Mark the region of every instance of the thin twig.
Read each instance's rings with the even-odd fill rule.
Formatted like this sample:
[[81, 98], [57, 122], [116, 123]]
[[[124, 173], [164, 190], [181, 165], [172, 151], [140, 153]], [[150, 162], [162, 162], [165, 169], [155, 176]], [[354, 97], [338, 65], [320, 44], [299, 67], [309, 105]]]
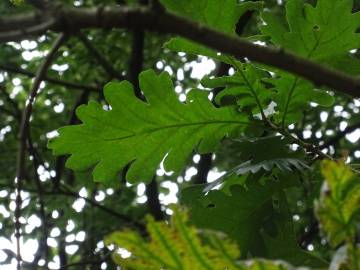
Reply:
[[106, 58], [100, 53], [88, 39], [83, 33], [79, 31], [77, 34], [77, 36], [91, 54], [111, 77], [114, 78], [121, 80], [124, 80], [124, 76], [122, 76], [120, 72], [118, 72]]
[[134, 226], [141, 231], [144, 231], [145, 229], [144, 225], [138, 222], [131, 219], [126, 215], [117, 212], [112, 209], [102, 205], [88, 198], [80, 196], [79, 194], [68, 189], [64, 190], [65, 186], [61, 186], [63, 187], [55, 192], [44, 191], [44, 195], [48, 195], [53, 196], [62, 195], [84, 200], [87, 203], [94, 207], [96, 207], [111, 215], [129, 223], [130, 224]]
[[44, 255], [45, 265], [48, 265], [49, 253], [49, 248], [47, 244], [48, 232], [49, 231], [47, 218], [45, 208], [44, 191], [37, 171], [40, 165], [41, 160], [39, 158], [39, 154], [34, 147], [29, 129], [27, 129], [28, 153], [33, 157], [34, 177], [35, 183], [37, 190], [37, 198], [39, 203], [40, 209], [40, 217], [42, 221], [42, 237], [39, 241], [40, 243], [37, 254], [34, 259], [34, 265], [37, 265], [37, 261], [40, 261], [42, 251], [44, 251]]
[[287, 129], [284, 129], [277, 126], [273, 123], [268, 120], [267, 120], [265, 124], [273, 130], [279, 133], [285, 137], [289, 139], [294, 143], [298, 145], [307, 151], [316, 155], [322, 159], [326, 159], [333, 160], [333, 158], [327, 154], [323, 153], [319, 147], [310, 143], [305, 142], [289, 132]]
[[47, 8], [48, 4], [48, 2], [44, 0], [27, 0], [28, 3], [32, 5], [36, 8], [40, 10], [45, 10]]
[[6, 90], [5, 86], [2, 84], [0, 84], [0, 91], [4, 96], [6, 100], [13, 108], [15, 112], [9, 114], [12, 114], [17, 118], [20, 120], [21, 118], [21, 112], [19, 108], [17, 103], [11, 98], [10, 97]]
[[336, 136], [335, 136], [331, 138], [319, 147], [319, 149], [323, 149], [333, 145], [340, 141], [343, 138], [348, 134], [351, 133], [360, 128], [360, 123], [355, 123], [357, 124], [351, 125], [347, 127], [341, 132], [337, 133]]
[[29, 121], [32, 113], [33, 104], [36, 98], [41, 83], [56, 54], [56, 53], [67, 37], [65, 34], [60, 34], [58, 38], [55, 41], [52, 47], [38, 71], [28, 97], [26, 105], [22, 115], [19, 134], [19, 146], [17, 160], [16, 185], [16, 198], [15, 221], [15, 231], [17, 247], [17, 269], [20, 270], [21, 268], [21, 260], [22, 262], [20, 247], [21, 225], [19, 220], [21, 215], [21, 208], [22, 200], [21, 196], [22, 182], [25, 176], [25, 165], [27, 142], [27, 137], [29, 125]]
[[92, 260], [86, 261], [81, 261], [67, 264], [59, 268], [59, 270], [63, 270], [67, 269], [71, 267], [77, 267], [89, 265], [94, 265], [92, 266], [100, 265], [108, 259], [109, 259], [112, 253], [110, 252], [106, 254], [100, 259], [102, 260], [95, 260], [97, 261]]
[[0, 42], [15, 41], [23, 40], [23, 39], [37, 35], [43, 34], [44, 33], [54, 25], [55, 25], [55, 20], [51, 18], [51, 19], [45, 21], [40, 24], [32, 26], [27, 28], [8, 31], [9, 32], [4, 32], [0, 33]]
[[[45, 75], [43, 79], [43, 81], [47, 81], [54, 84], [63, 86], [72, 89], [80, 90], [84, 90], [94, 92], [99, 92], [99, 88], [93, 85], [85, 85], [77, 83], [71, 82], [66, 81], [55, 78], [50, 77]], [[2, 70], [11, 73], [23, 75], [27, 77], [32, 78], [36, 76], [36, 74], [21, 68], [12, 65], [2, 64], [0, 62], [0, 70]]]

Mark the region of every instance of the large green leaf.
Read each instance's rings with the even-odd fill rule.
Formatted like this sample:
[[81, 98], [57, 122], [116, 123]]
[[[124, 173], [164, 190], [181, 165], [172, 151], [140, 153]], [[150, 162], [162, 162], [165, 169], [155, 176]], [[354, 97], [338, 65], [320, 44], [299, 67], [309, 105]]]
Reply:
[[294, 265], [302, 265], [308, 266], [314, 268], [323, 268], [328, 266], [328, 263], [325, 261], [300, 248], [297, 242], [297, 238], [294, 230], [294, 226], [291, 212], [290, 211], [285, 194], [286, 192], [281, 191], [278, 195], [277, 211], [275, 213], [273, 217], [276, 225], [275, 236], [271, 236], [271, 234], [267, 233], [263, 233], [263, 235], [267, 253], [267, 258], [272, 259], [282, 259], [292, 263]]
[[262, 185], [254, 181], [249, 185], [248, 189], [239, 185], [234, 185], [230, 187], [230, 195], [227, 194], [220, 190], [211, 190], [204, 197], [203, 190], [204, 185], [191, 187], [184, 190], [182, 194], [182, 198], [184, 202], [190, 209], [191, 215], [191, 219], [198, 227], [219, 230], [226, 233], [238, 242], [243, 256], [249, 252], [255, 255], [263, 255], [264, 251], [264, 243], [260, 231], [263, 225], [264, 221], [270, 218], [273, 211], [272, 200], [272, 196], [279, 187], [273, 184]]
[[279, 122], [283, 121], [287, 124], [293, 123], [301, 119], [304, 110], [309, 109], [312, 102], [325, 107], [331, 106], [334, 102], [334, 97], [328, 94], [326, 91], [314, 88], [311, 83], [307, 81], [289, 74], [281, 73], [280, 77], [276, 78], [264, 78], [265, 81], [273, 85], [273, 91], [277, 92], [277, 94], [273, 96], [275, 101], [278, 113], [274, 116]]
[[[289, 262], [295, 265], [305, 265], [315, 267], [322, 267], [326, 265], [323, 261], [301, 250], [297, 244], [295, 236], [292, 228], [291, 215], [287, 212], [274, 206], [274, 196], [279, 193], [282, 193], [281, 189], [284, 184], [269, 180], [266, 184], [262, 185], [256, 181], [251, 182], [245, 187], [238, 185], [229, 186], [230, 195], [220, 190], [214, 190], [210, 191], [204, 196], [202, 192], [204, 185], [191, 187], [183, 191], [183, 201], [190, 209], [191, 219], [199, 228], [207, 228], [222, 231], [238, 242], [243, 258], [248, 255], [257, 256], [263, 256], [274, 259], [285, 259]], [[287, 203], [285, 198], [281, 198], [280, 202], [281, 208], [286, 208]], [[283, 248], [286, 245], [287, 250], [280, 248], [280, 244]]]
[[[240, 4], [235, 0], [226, 0], [222, 1], [214, 0], [196, 0], [198, 1], [184, 0], [175, 1], [171, 0], [161, 0], [162, 4], [169, 10], [177, 13], [182, 16], [185, 16], [193, 20], [206, 25], [216, 30], [230, 34], [235, 34], [235, 26], [241, 16], [248, 10], [255, 10], [261, 7], [262, 3], [258, 2], [245, 2]], [[197, 55], [204, 55], [230, 64], [227, 57], [223, 56], [212, 50], [204, 46], [182, 38], [173, 38], [165, 44], [165, 47], [175, 51], [179, 51]]]
[[54, 150], [54, 154], [71, 154], [66, 166], [75, 170], [84, 170], [96, 164], [93, 176], [96, 181], [111, 181], [123, 167], [132, 162], [127, 174], [127, 180], [131, 182], [150, 181], [156, 169], [165, 156], [164, 166], [168, 170], [179, 171], [192, 151], [197, 147], [200, 153], [212, 152], [223, 137], [238, 131], [248, 124], [247, 119], [237, 113], [236, 108], [215, 108], [208, 99], [206, 91], [193, 90], [188, 94], [186, 103], [181, 103], [174, 91], [170, 76], [165, 72], [157, 76], [153, 70], [142, 72], [139, 77], [141, 89], [147, 99], [147, 103], [135, 98], [132, 86], [127, 80], [120, 83], [111, 83], [106, 86], [104, 92], [107, 101], [112, 108], [108, 111], [104, 110], [98, 102], [91, 102], [78, 108], [77, 115], [84, 124], [65, 127], [59, 130], [60, 136], [49, 143], [49, 147]]
[[321, 227], [328, 238], [330, 243], [335, 247], [344, 242], [352, 243], [355, 237], [357, 228], [359, 224], [360, 215], [360, 177], [354, 173], [351, 169], [341, 162], [329, 161], [323, 161], [321, 170], [325, 178], [324, 186], [321, 191], [320, 197], [316, 204], [316, 213], [319, 219]]
[[[318, 0], [316, 7], [306, 4], [301, 0], [291, 0], [286, 3], [287, 23], [284, 22], [271, 12], [263, 12], [262, 16], [266, 24], [261, 29], [263, 33], [270, 36], [273, 43], [277, 45], [292, 51], [297, 54], [307, 58], [354, 74], [358, 74], [360, 70], [360, 61], [349, 52], [360, 47], [360, 34], [356, 32], [360, 25], [360, 13], [352, 13], [353, 0]], [[282, 74], [278, 82], [274, 81], [274, 85], [279, 94], [275, 101], [278, 105], [281, 113], [280, 119], [286, 123], [292, 123], [298, 121], [301, 115], [300, 112], [306, 108], [311, 101], [325, 106], [333, 104], [332, 98], [327, 96], [325, 92], [313, 89], [312, 85], [294, 76], [286, 74]]]
[[[336, 63], [338, 60], [343, 62], [343, 57], [350, 57], [350, 51], [360, 47], [360, 34], [356, 32], [360, 26], [360, 13], [352, 13], [353, 0], [318, 0], [316, 7], [306, 4], [301, 0], [291, 0], [286, 3], [287, 22], [289, 27], [271, 12], [264, 12], [262, 17], [267, 24], [261, 28], [263, 33], [269, 35], [274, 43], [282, 47], [290, 50], [299, 55], [321, 62], [329, 62]], [[359, 60], [352, 59], [359, 65]]]
[[[231, 141], [231, 149], [227, 149], [226, 156], [230, 154], [231, 158], [237, 160], [238, 164], [231, 169], [224, 175], [215, 181], [208, 184], [205, 190], [209, 190], [225, 181], [229, 181], [229, 176], [234, 175], [243, 175], [249, 173], [256, 173], [260, 172], [271, 171], [276, 168], [284, 172], [289, 172], [295, 169], [300, 171], [309, 168], [304, 161], [304, 153], [301, 151], [294, 151], [290, 150], [290, 141], [280, 136], [266, 136], [268, 137], [263, 137], [251, 139], [239, 139]], [[218, 156], [222, 159], [226, 159], [221, 151]]]

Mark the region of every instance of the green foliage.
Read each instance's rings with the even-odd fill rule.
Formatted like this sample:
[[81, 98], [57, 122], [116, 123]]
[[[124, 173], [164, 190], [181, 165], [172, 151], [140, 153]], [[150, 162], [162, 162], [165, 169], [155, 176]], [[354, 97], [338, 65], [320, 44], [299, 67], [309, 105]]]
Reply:
[[[236, 59], [189, 40], [135, 29], [102, 29], [80, 29], [97, 52], [97, 56], [73, 33], [61, 48], [47, 73], [33, 107], [29, 129], [25, 161], [26, 177], [22, 184], [21, 230], [24, 241], [30, 239], [39, 244], [37, 250], [25, 247], [20, 250], [32, 251], [33, 260], [23, 256], [23, 269], [77, 268], [96, 269], [158, 269], [295, 269], [360, 269], [359, 226], [360, 201], [359, 174], [355, 169], [360, 160], [358, 142], [353, 143], [359, 128], [360, 102], [282, 70], [254, 62], [251, 58]], [[347, 72], [351, 76], [360, 74], [360, 2], [348, 0], [297, 0], [256, 2], [248, 0], [159, 0], [168, 11], [225, 34], [265, 46], [287, 51], [328, 68]], [[0, 248], [0, 264], [10, 264], [16, 257], [9, 243], [13, 242], [14, 224], [16, 153], [19, 149], [18, 131], [21, 125], [21, 117], [33, 79], [56, 36], [56, 32], [48, 32], [38, 38], [0, 44], [0, 152], [2, 156], [0, 164], [0, 244], [5, 238], [11, 241]], [[143, 0], [62, 0], [63, 7], [76, 6], [91, 8], [112, 5], [147, 8]], [[14, 15], [15, 24], [35, 7], [20, 0], [0, 1], [0, 13]], [[201, 78], [195, 75], [208, 57], [215, 61], [216, 68]], [[16, 31], [0, 21], [0, 39]], [[109, 82], [115, 76], [105, 71], [110, 64], [120, 82]], [[136, 82], [140, 66], [156, 69], [142, 72]], [[343, 160], [345, 156], [351, 165], [322, 159]], [[171, 208], [168, 203], [178, 200], [179, 207]], [[132, 253], [130, 257], [122, 257], [124, 248]], [[48, 139], [55, 158], [46, 148]], [[164, 220], [154, 222], [149, 213]], [[60, 267], [50, 266], [60, 258]], [[64, 169], [64, 163], [68, 157], [67, 166], [75, 171]], [[65, 125], [54, 139], [56, 129]], [[185, 205], [189, 214], [180, 210]]]
[[24, 3], [24, 0], [11, 0], [9, 1], [15, 5], [20, 5]]
[[84, 124], [76, 126], [71, 126], [60, 129], [60, 137], [50, 142], [49, 147], [53, 149], [55, 154], [73, 154], [66, 164], [71, 168], [79, 170], [86, 169], [95, 164], [94, 180], [108, 182], [115, 179], [117, 173], [129, 163], [133, 161], [127, 174], [127, 179], [131, 182], [150, 181], [156, 169], [166, 155], [164, 163], [166, 169], [178, 172], [182, 167], [197, 144], [200, 153], [205, 153], [213, 151], [223, 137], [235, 133], [249, 124], [246, 117], [239, 115], [234, 108], [215, 108], [208, 99], [206, 93], [198, 90], [193, 90], [188, 94], [186, 104], [181, 103], [173, 90], [171, 79], [167, 73], [156, 75], [154, 71], [150, 70], [141, 74], [139, 78], [141, 88], [144, 93], [148, 103], [141, 101], [134, 96], [131, 84], [125, 81], [120, 83], [110, 83], [105, 88], [105, 97], [111, 107], [111, 111], [105, 111], [100, 104], [93, 102], [79, 108], [77, 114]]
[[235, 101], [244, 111], [249, 110], [254, 112], [255, 114], [260, 112], [258, 107], [265, 108], [269, 105], [273, 92], [265, 87], [262, 81], [262, 78], [271, 76], [265, 71], [257, 68], [251, 64], [245, 64], [232, 76], [228, 76], [212, 79], [208, 77], [203, 78], [201, 82], [204, 87], [211, 88], [223, 87], [224, 89], [216, 96], [215, 101], [219, 104], [226, 104], [231, 102], [231, 99], [235, 98]]
[[[238, 242], [241, 251], [244, 257], [249, 251], [255, 255], [259, 255], [264, 248], [264, 243], [260, 232], [265, 220], [271, 216], [272, 210], [272, 196], [276, 190], [276, 186], [269, 184], [264, 186], [259, 183], [251, 183], [248, 189], [238, 185], [231, 186], [229, 195], [221, 191], [216, 190], [210, 191], [204, 198], [202, 190], [202, 186], [198, 186], [190, 187], [183, 191], [183, 202], [190, 208], [192, 220], [196, 225], [200, 227], [223, 231]], [[242, 233], [246, 230], [246, 234]]]
[[317, 1], [316, 8], [299, 0], [291, 0], [286, 3], [287, 24], [270, 12], [263, 12], [262, 17], [267, 24], [261, 28], [263, 34], [270, 35], [272, 43], [292, 51], [297, 54], [314, 60], [319, 62], [326, 63], [340, 69], [346, 69], [358, 75], [360, 66], [359, 61], [350, 54], [351, 50], [359, 48], [360, 44], [360, 34], [356, 32], [360, 25], [360, 13], [352, 13], [353, 4], [353, 0], [336, 0], [332, 1], [322, 0]]
[[[281, 193], [282, 188], [290, 184], [269, 180], [265, 180], [267, 184], [262, 184], [258, 182], [250, 181], [246, 186], [234, 185], [230, 186], [228, 194], [220, 190], [214, 190], [210, 191], [204, 196], [202, 190], [204, 186], [196, 186], [183, 190], [183, 201], [190, 209], [191, 219], [197, 227], [223, 231], [238, 242], [243, 257], [250, 256], [263, 256], [274, 259], [284, 259], [293, 264], [298, 266], [305, 265], [315, 267], [322, 267], [327, 264], [319, 259], [301, 250], [296, 243], [296, 238], [293, 231], [291, 219], [287, 206], [286, 198]], [[278, 196], [280, 191], [280, 199]]]
[[325, 107], [330, 106], [334, 103], [334, 98], [326, 92], [322, 90], [316, 89], [308, 82], [292, 75], [282, 73], [280, 78], [273, 78], [265, 80], [269, 83], [273, 85], [273, 89], [277, 91], [277, 93], [274, 97], [274, 100], [277, 105], [277, 108], [279, 112], [275, 120], [284, 124], [290, 124], [300, 120], [302, 117], [304, 108], [308, 108], [312, 102]]
[[354, 240], [359, 233], [358, 229], [360, 208], [360, 177], [353, 172], [351, 168], [347, 166], [342, 162], [328, 161], [322, 161], [322, 166], [321, 170], [325, 180], [321, 192], [319, 200], [316, 201], [316, 212], [322, 230], [325, 234], [330, 244], [334, 247], [342, 245], [335, 254], [331, 263], [332, 269], [359, 269], [360, 265], [360, 247]]
[[[359, 48], [360, 44], [360, 34], [355, 33], [360, 25], [360, 13], [352, 13], [353, 0], [335, 1], [319, 0], [315, 8], [307, 4], [300, 0], [290, 0], [286, 5], [287, 23], [283, 22], [279, 17], [269, 12], [263, 12], [262, 17], [267, 25], [261, 27], [262, 33], [271, 37], [271, 41], [276, 45], [292, 51], [297, 54], [321, 63], [325, 63], [339, 69], [348, 71], [354, 74], [359, 74], [360, 62], [350, 54], [351, 50]], [[297, 77], [281, 72], [279, 79], [273, 81], [274, 86], [278, 93], [278, 97], [274, 99], [278, 105], [280, 113], [279, 120], [288, 123], [296, 122], [302, 116], [299, 112], [304, 106], [308, 106], [310, 101], [326, 106], [332, 105], [333, 101], [325, 92], [313, 89], [313, 86], [307, 82]]]
[[[264, 137], [250, 140], [237, 140], [236, 143], [240, 151], [238, 156], [240, 160], [243, 160], [244, 162], [235, 167], [234, 170], [238, 175], [247, 173], [248, 172], [256, 173], [261, 169], [268, 171], [272, 171], [274, 167], [276, 167], [283, 171], [290, 171], [294, 168], [300, 170], [308, 168], [308, 167], [302, 160], [304, 156], [300, 151], [295, 152], [290, 150], [288, 141], [280, 136], [272, 136], [268, 137]], [[259, 152], [258, 149], [266, 149], [266, 151]]]
[[[176, 1], [168, 0], [161, 0], [162, 4], [171, 11], [178, 13], [182, 16], [185, 16], [195, 21], [208, 26], [222, 32], [235, 35], [235, 26], [241, 16], [248, 10], [257, 10], [262, 6], [262, 2], [246, 2], [238, 4], [236, 0], [227, 0], [223, 1], [211, 0], [201, 0], [197, 1], [187, 0]], [[165, 44], [165, 47], [174, 51], [185, 52], [191, 54], [208, 56], [215, 59], [228, 63], [230, 63], [226, 56], [219, 55], [214, 51], [204, 46], [182, 38], [173, 38]]]
[[200, 235], [195, 227], [188, 225], [188, 218], [185, 212], [181, 212], [176, 208], [174, 208], [174, 213], [171, 220], [170, 225], [162, 221], [157, 223], [153, 218], [148, 217], [147, 228], [150, 240], [143, 239], [137, 232], [129, 231], [115, 232], [108, 236], [105, 241], [107, 245], [114, 244], [118, 247], [124, 248], [132, 254], [129, 258], [122, 258], [120, 254], [114, 254], [114, 261], [124, 269], [131, 269], [135, 270], [148, 269], [181, 269], [188, 270], [192, 269], [196, 270], [229, 269], [242, 269], [235, 263], [239, 253], [237, 246], [222, 235], [210, 232]]
[[[304, 154], [300, 151], [290, 151], [289, 141], [279, 136], [270, 136], [266, 137], [238, 140], [232, 140], [231, 145], [237, 151], [231, 154], [236, 157], [238, 165], [235, 166], [224, 175], [215, 181], [207, 185], [206, 190], [209, 190], [225, 181], [228, 181], [231, 175], [244, 175], [250, 173], [254, 174], [259, 173], [270, 172], [277, 169], [286, 173], [296, 170], [300, 171], [309, 169], [304, 160]], [[259, 151], [259, 149], [266, 149], [266, 151]]]
[[290, 265], [281, 261], [259, 260], [238, 261], [239, 252], [237, 246], [224, 235], [213, 231], [200, 231], [189, 224], [187, 213], [176, 208], [169, 224], [164, 222], [157, 222], [149, 216], [147, 224], [147, 230], [149, 234], [149, 239], [144, 239], [136, 231], [126, 231], [114, 232], [105, 239], [106, 245], [115, 244], [116, 247], [125, 249], [132, 254], [128, 258], [123, 258], [117, 251], [113, 255], [113, 259], [122, 269], [129, 270], [154, 269], [203, 270], [238, 269], [244, 270], [246, 269], [257, 270], [264, 269], [268, 270], [285, 269], [295, 269]]
[[325, 178], [325, 181], [321, 191], [320, 197], [316, 204], [316, 212], [321, 224], [322, 229], [327, 236], [331, 244], [335, 247], [344, 242], [352, 242], [356, 234], [357, 229], [357, 225], [359, 221], [360, 205], [360, 177], [354, 173], [351, 168], [340, 162], [328, 161], [323, 161], [321, 170]]

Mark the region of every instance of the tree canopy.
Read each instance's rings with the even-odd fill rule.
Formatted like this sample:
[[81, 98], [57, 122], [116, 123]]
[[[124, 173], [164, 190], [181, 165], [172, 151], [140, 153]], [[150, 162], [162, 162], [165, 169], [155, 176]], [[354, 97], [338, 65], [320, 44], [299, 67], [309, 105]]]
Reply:
[[360, 269], [360, 179], [359, 173], [360, 148], [360, 2], [356, 0], [288, 0], [284, 1], [222, 0], [6, 0], [0, 2], [0, 188], [0, 269], [146, 269], [207, 270], [230, 269]]

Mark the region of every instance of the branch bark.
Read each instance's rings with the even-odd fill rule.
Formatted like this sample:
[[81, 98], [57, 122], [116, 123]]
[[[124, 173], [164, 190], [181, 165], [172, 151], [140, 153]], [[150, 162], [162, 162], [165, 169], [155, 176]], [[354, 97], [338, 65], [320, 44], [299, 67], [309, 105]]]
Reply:
[[[32, 15], [33, 21], [29, 21], [29, 14], [24, 20], [24, 25], [32, 25], [31, 27], [13, 31], [0, 33], [0, 42], [19, 40], [29, 36], [42, 34], [48, 30], [52, 30], [60, 32], [70, 32], [77, 31], [88, 28], [101, 28], [106, 29], [117, 28], [140, 29], [163, 33], [179, 35], [218, 51], [225, 54], [229, 54], [239, 58], [247, 57], [250, 60], [275, 67], [298, 75], [313, 82], [316, 86], [326, 86], [333, 89], [355, 97], [360, 97], [360, 79], [332, 69], [286, 51], [278, 48], [259, 46], [241, 38], [230, 36], [212, 29], [200, 24], [167, 12], [158, 12], [155, 10], [143, 7], [136, 8], [113, 6], [102, 6], [93, 8], [59, 8], [55, 10], [50, 10], [51, 14], [43, 17], [45, 21], [34, 26], [34, 21], [37, 16]], [[3, 25], [8, 25], [7, 18], [3, 18]], [[17, 22], [18, 26], [22, 22], [18, 18]]]
[[16, 185], [16, 198], [15, 221], [15, 230], [17, 249], [17, 269], [20, 270], [22, 261], [20, 247], [21, 225], [19, 220], [21, 215], [21, 211], [22, 197], [21, 199], [22, 181], [24, 180], [26, 172], [25, 171], [27, 139], [30, 118], [32, 113], [33, 104], [37, 96], [40, 85], [58, 50], [66, 39], [68, 37], [64, 34], [60, 34], [58, 38], [55, 41], [49, 53], [39, 68], [33, 84], [24, 110], [22, 116], [19, 134], [19, 146], [17, 160]]

